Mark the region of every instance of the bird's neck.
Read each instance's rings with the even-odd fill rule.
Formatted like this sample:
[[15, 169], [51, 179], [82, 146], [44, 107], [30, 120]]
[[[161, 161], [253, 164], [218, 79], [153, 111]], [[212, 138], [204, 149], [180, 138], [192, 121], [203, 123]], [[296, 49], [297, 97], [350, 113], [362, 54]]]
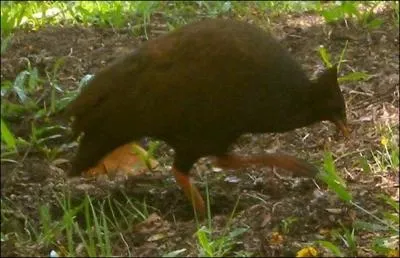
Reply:
[[283, 123], [279, 126], [280, 132], [288, 131], [307, 126], [322, 120], [320, 118], [315, 111], [315, 106], [314, 102], [319, 100], [312, 99], [312, 88], [311, 84], [309, 88], [303, 88], [296, 92], [291, 93], [292, 97], [286, 104], [287, 109], [283, 112], [284, 116], [282, 122]]

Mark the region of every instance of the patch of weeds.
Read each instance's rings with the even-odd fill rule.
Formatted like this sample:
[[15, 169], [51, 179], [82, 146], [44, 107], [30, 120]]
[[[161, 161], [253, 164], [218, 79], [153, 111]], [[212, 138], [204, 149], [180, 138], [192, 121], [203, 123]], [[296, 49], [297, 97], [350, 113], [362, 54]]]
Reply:
[[[396, 250], [393, 246], [393, 242], [398, 244], [399, 224], [399, 217], [398, 213], [399, 209], [399, 205], [390, 198], [385, 196], [380, 196], [395, 212], [383, 212], [383, 219], [368, 211], [354, 201], [345, 184], [344, 180], [337, 174], [332, 155], [329, 151], [326, 151], [324, 161], [324, 172], [319, 174], [318, 177], [328, 185], [328, 187], [336, 193], [340, 199], [350, 204], [354, 207], [373, 218], [378, 223], [373, 223], [362, 221], [357, 221], [355, 222], [351, 231], [342, 226], [342, 230], [333, 232], [334, 239], [332, 240], [340, 239], [346, 247], [346, 252], [338, 247], [333, 242], [327, 241], [316, 241], [322, 246], [329, 250], [334, 256], [343, 256], [343, 254], [355, 256], [357, 255], [357, 242], [355, 236], [355, 229], [369, 230], [371, 232], [375, 233], [383, 231], [388, 233], [390, 237], [381, 238], [379, 237], [375, 239], [373, 248], [376, 252], [378, 250], [382, 254], [383, 251], [392, 252]], [[382, 247], [380, 250], [378, 246]]]
[[147, 40], [148, 38], [148, 34], [147, 27], [150, 22], [150, 18], [154, 11], [158, 9], [160, 3], [156, 1], [110, 1], [100, 2], [102, 1], [90, 2], [86, 1], [82, 2], [77, 1], [73, 4], [66, 5], [66, 9], [69, 15], [73, 18], [75, 22], [81, 23], [87, 25], [95, 25], [105, 27], [110, 27], [121, 28], [127, 25], [135, 35], [142, 35], [142, 30]]
[[62, 93], [63, 91], [60, 87], [59, 83], [58, 82], [58, 74], [61, 68], [65, 61], [65, 58], [61, 58], [56, 61], [56, 62], [53, 67], [53, 68], [52, 72], [46, 71], [47, 80], [49, 83], [51, 87], [50, 98], [50, 107], [49, 111], [50, 113], [54, 113], [59, 110], [60, 110], [65, 106], [61, 105], [57, 105], [58, 101], [56, 97], [56, 92]]
[[143, 28], [144, 35], [147, 41], [149, 39], [148, 37], [148, 33], [147, 29], [149, 25], [151, 20], [151, 16], [155, 10], [159, 7], [159, 3], [154, 1], [139, 1], [137, 5], [135, 9], [136, 9], [135, 13], [139, 18], [139, 23], [132, 27], [132, 30], [136, 36], [142, 30], [138, 30]]
[[61, 11], [58, 7], [62, 3], [41, 2], [33, 1], [29, 2], [7, 1], [4, 4], [2, 0], [1, 5], [1, 36], [8, 36], [13, 30], [23, 28], [29, 28], [36, 29], [44, 24], [48, 24], [57, 22]]
[[[223, 17], [240, 18], [247, 16], [251, 13], [261, 14], [267, 9], [270, 2], [244, 1], [241, 2], [237, 1], [203, 1], [181, 2], [177, 1], [175, 2], [170, 2], [161, 4], [159, 10], [165, 17], [167, 22], [168, 29], [172, 30], [183, 25], [203, 17], [212, 18]], [[271, 1], [279, 4], [279, 1]], [[302, 1], [294, 1], [298, 3]]]
[[129, 13], [133, 13], [135, 4], [134, 2], [122, 1], [112, 1], [102, 2], [96, 1], [92, 2], [86, 1], [76, 2], [72, 4], [66, 4], [65, 7], [68, 13], [76, 22], [81, 23], [85, 25], [96, 25], [102, 27], [109, 26], [119, 28], [123, 27], [126, 23], [129, 17]]
[[261, 2], [257, 2], [257, 6], [265, 11], [267, 11], [271, 13], [276, 14], [295, 12], [303, 12], [307, 11], [314, 10], [318, 7], [319, 1], [259, 1]]
[[[352, 230], [348, 229], [342, 225], [342, 229], [332, 230], [332, 241], [315, 241], [323, 247], [330, 251], [333, 255], [341, 257], [348, 256], [357, 256], [358, 251], [357, 244], [357, 240], [355, 232], [356, 230], [374, 234], [375, 236], [370, 244], [370, 248], [378, 255], [382, 255], [388, 257], [398, 257], [399, 251], [398, 247], [399, 245], [399, 204], [390, 197], [383, 195], [379, 195], [378, 198], [382, 199], [388, 206], [388, 211], [382, 211], [383, 218], [382, 221], [387, 225], [368, 222], [366, 221], [358, 220], [354, 222]], [[339, 240], [343, 244], [343, 248], [333, 243]]]
[[[1, 85], [1, 128], [2, 132], [1, 134], [2, 150], [5, 143], [5, 147], [4, 149], [12, 152], [7, 152], [7, 154], [14, 153], [16, 152], [21, 142], [20, 138], [15, 136], [10, 125], [9, 121], [16, 120], [20, 120], [22, 116], [26, 113], [36, 109], [37, 105], [34, 100], [30, 96], [31, 92], [33, 92], [37, 86], [40, 80], [38, 76], [37, 68], [31, 68], [29, 61], [27, 69], [18, 74], [14, 82], [7, 81], [3, 81]], [[5, 155], [2, 151], [2, 157]]]
[[320, 179], [325, 183], [329, 186], [328, 187], [336, 193], [340, 199], [346, 202], [350, 202], [352, 200], [352, 196], [351, 195], [346, 188], [347, 188], [344, 179], [341, 178], [336, 171], [336, 169], [332, 155], [333, 154], [329, 151], [325, 151], [324, 156], [324, 171], [318, 175], [319, 179]]
[[202, 226], [196, 233], [197, 238], [200, 246], [199, 256], [206, 257], [220, 257], [228, 255], [232, 250], [237, 243], [236, 238], [246, 232], [249, 228], [238, 228], [230, 230], [229, 233], [219, 237], [213, 237], [213, 232]]
[[[165, 2], [160, 5], [159, 10], [164, 16], [166, 18], [168, 29], [172, 30], [197, 19], [200, 17], [205, 17], [214, 18], [233, 13], [234, 3], [230, 1], [196, 1], [188, 2], [178, 1], [170, 2]], [[239, 7], [247, 6], [247, 2], [241, 2], [234, 6], [241, 6]]]
[[[208, 185], [206, 184], [207, 203], [208, 225], [200, 227], [197, 221], [198, 229], [196, 235], [198, 241], [199, 247], [199, 256], [206, 257], [220, 257], [229, 255], [232, 255], [232, 251], [237, 244], [237, 238], [246, 232], [249, 229], [245, 227], [231, 228], [231, 223], [237, 207], [240, 197], [237, 201], [225, 228], [222, 234], [216, 237], [216, 232], [214, 232], [211, 223], [211, 215], [209, 198]], [[237, 252], [237, 253], [233, 251], [234, 256], [244, 256], [246, 257], [252, 255], [246, 252]], [[197, 214], [196, 216], [196, 222], [197, 220]]]
[[27, 66], [26, 70], [21, 71], [15, 78], [14, 82], [7, 81], [3, 81], [1, 85], [1, 94], [2, 100], [6, 101], [6, 103], [2, 103], [2, 114], [6, 114], [8, 115], [14, 111], [15, 105], [10, 104], [10, 110], [5, 110], [8, 106], [9, 102], [14, 99], [19, 102], [19, 104], [24, 106], [24, 109], [28, 109], [28, 110], [36, 108], [37, 106], [31, 95], [38, 89], [40, 84], [42, 81], [39, 77], [37, 67], [31, 67], [30, 61], [26, 57]]
[[6, 142], [6, 145], [5, 152], [2, 152], [2, 159], [8, 156], [16, 154], [18, 151], [31, 150], [33, 149], [45, 155], [48, 160], [54, 160], [62, 150], [62, 146], [52, 148], [48, 145], [59, 139], [63, 138], [63, 133], [69, 129], [65, 127], [60, 125], [51, 126], [53, 125], [37, 127], [33, 121], [31, 124], [31, 134], [29, 135], [27, 140], [20, 137], [15, 137], [11, 132], [7, 133], [7, 130], [2, 131], [2, 144]]
[[[341, 229], [332, 230], [331, 232], [331, 236], [332, 240], [330, 241], [320, 240], [322, 241], [315, 241], [323, 247], [327, 249], [332, 254], [337, 257], [352, 256], [357, 256], [358, 251], [357, 246], [357, 241], [355, 233], [355, 229], [350, 230], [343, 226], [342, 227]], [[339, 245], [333, 244], [338, 241], [336, 240], [340, 240], [344, 247], [343, 248], [338, 246]]]
[[375, 251], [379, 255], [384, 255], [388, 257], [398, 257], [399, 251], [398, 247], [399, 245], [399, 203], [395, 201], [392, 197], [381, 194], [376, 197], [380, 199], [387, 205], [387, 209], [381, 211], [383, 219], [389, 226], [382, 226], [381, 224], [371, 223], [364, 221], [358, 221], [353, 225], [358, 229], [373, 233], [378, 236], [371, 242], [371, 249]]
[[381, 4], [381, 1], [368, 1], [364, 2], [352, 1], [337, 1], [332, 5], [323, 5], [326, 7], [320, 9], [320, 13], [324, 18], [326, 22], [330, 23], [334, 23], [340, 21], [344, 21], [347, 25], [347, 20], [351, 18], [355, 18], [362, 27], [369, 29], [377, 29], [383, 24], [383, 20], [373, 17], [375, 16], [374, 12], [377, 7]]
[[4, 4], [2, 0], [1, 17], [1, 31], [2, 37], [10, 34], [13, 30], [23, 28], [37, 29], [45, 24], [76, 23], [87, 25], [110, 26], [119, 28], [125, 25], [128, 20], [134, 12], [138, 2], [122, 1], [92, 1], [76, 1], [66, 2], [34, 1], [22, 3], [15, 1], [7, 1], [10, 3]]
[[127, 229], [135, 222], [142, 221], [147, 218], [147, 205], [140, 207], [132, 202], [132, 200], [127, 199], [122, 203], [108, 197], [102, 201], [96, 201], [86, 194], [81, 202], [74, 205], [68, 193], [57, 198], [58, 204], [56, 208], [61, 210], [61, 218], [56, 218], [53, 214], [54, 207], [50, 208], [49, 204], [44, 204], [39, 207], [39, 227], [32, 224], [30, 231], [33, 237], [32, 241], [41, 246], [41, 250], [51, 250], [53, 247], [53, 253], [64, 256], [72, 256], [83, 255], [91, 257], [106, 256], [110, 257], [113, 253], [113, 247], [112, 243], [117, 239], [123, 237]]
[[232, 11], [232, 2], [230, 1], [198, 1], [196, 2], [200, 8], [204, 7], [206, 15], [211, 18], [215, 18], [219, 16], [227, 14]]
[[393, 15], [393, 19], [396, 27], [398, 28], [399, 26], [400, 20], [399, 15], [400, 17], [399, 8], [399, 1], [393, 1], [392, 3]]
[[190, 1], [186, 2], [182, 1], [171, 1], [169, 2], [163, 2], [160, 6], [160, 10], [166, 19], [167, 25], [169, 31], [173, 30], [185, 24], [186, 24], [200, 15], [203, 11], [199, 3], [195, 1]]
[[2, 143], [5, 143], [7, 151], [8, 150], [14, 151], [17, 152], [16, 139], [14, 135], [9, 129], [7, 125], [3, 120], [1, 117], [1, 139]]
[[[22, 23], [25, 13], [28, 7], [28, 6], [23, 3], [13, 3], [9, 1], [1, 1], [1, 38], [8, 36], [12, 31], [15, 28], [19, 27]], [[2, 49], [3, 47], [3, 41], [2, 43]]]
[[8, 35], [10, 36], [6, 36], [3, 40], [3, 37], [1, 37], [1, 55], [3, 55], [5, 53], [9, 46], [9, 44], [12, 38], [12, 35]]
[[359, 162], [362, 168], [365, 173], [375, 173], [390, 172], [394, 172], [398, 171], [399, 167], [399, 146], [396, 137], [397, 132], [392, 132], [397, 129], [389, 125], [377, 124], [377, 130], [380, 135], [380, 147], [376, 150], [371, 150], [370, 153], [374, 162], [370, 162], [364, 154], [360, 154]]
[[62, 132], [68, 131], [68, 128], [59, 125], [51, 126], [46, 126], [36, 127], [34, 123], [31, 124], [32, 131], [29, 140], [29, 145], [33, 147], [38, 150], [45, 155], [48, 160], [54, 160], [61, 151], [61, 147], [57, 147], [51, 148], [47, 143], [55, 140], [63, 138]]
[[[339, 83], [351, 81], [350, 82], [365, 80], [369, 79], [369, 75], [367, 73], [361, 72], [351, 72], [347, 74], [338, 78]], [[329, 68], [334, 66], [333, 65], [331, 60], [331, 56], [327, 50], [324, 46], [320, 46], [318, 50], [319, 53], [322, 61], [323, 61], [324, 65]], [[338, 65], [337, 66], [338, 72], [340, 71], [340, 67], [343, 62], [347, 62], [344, 59], [345, 52], [347, 48], [348, 44], [348, 41], [346, 41], [344, 48], [343, 48], [338, 61], [337, 63]]]
[[[377, 254], [381, 255], [385, 255], [389, 257], [399, 257], [399, 234], [398, 230], [397, 232], [392, 231], [387, 236], [375, 238], [372, 244], [371, 245], [372, 250], [374, 250]], [[399, 227], [399, 211], [395, 212], [397, 213], [389, 213], [385, 214], [388, 220], [395, 224], [396, 227]]]
[[[58, 75], [63, 63], [63, 59], [59, 59], [53, 67], [52, 71], [46, 71], [48, 82], [51, 86], [49, 90], [44, 84], [47, 83], [40, 78], [36, 67], [32, 67], [28, 59], [26, 59], [27, 63], [27, 68], [16, 76], [14, 82], [6, 81], [2, 82], [1, 87], [1, 94], [2, 100], [1, 104], [2, 120], [2, 128], [4, 128], [4, 135], [2, 132], [2, 149], [4, 143], [7, 153], [2, 152], [2, 156], [14, 154], [17, 149], [23, 149], [30, 146], [36, 148], [43, 153], [51, 160], [55, 158], [59, 152], [59, 148], [53, 149], [49, 147], [48, 143], [55, 143], [57, 139], [61, 139], [68, 128], [58, 125], [54, 127], [54, 122], [50, 121], [50, 116], [62, 110], [69, 102], [71, 98], [67, 92], [65, 94], [58, 83]], [[13, 136], [12, 127], [11, 125], [23, 122], [28, 124], [28, 120], [31, 125], [30, 134], [19, 137]], [[58, 96], [62, 94], [66, 95], [62, 99]]]
[[330, 241], [318, 240], [320, 241], [315, 241], [323, 247], [327, 249], [329, 251], [336, 257], [345, 257], [345, 256], [342, 252], [340, 248], [331, 242]]
[[333, 237], [341, 240], [348, 251], [349, 255], [353, 256], [357, 256], [357, 240], [355, 234], [355, 229], [350, 230], [347, 228], [343, 226], [342, 227], [342, 233], [339, 232], [334, 230], [332, 233]]
[[15, 206], [11, 200], [5, 197], [1, 197], [1, 202], [1, 242], [5, 242], [10, 240], [12, 238], [20, 239], [24, 234], [24, 227], [26, 218]]
[[298, 219], [296, 217], [292, 216], [289, 217], [282, 220], [281, 221], [280, 226], [282, 233], [287, 234], [290, 232], [291, 227]]
[[[327, 241], [317, 241], [320, 245], [324, 247], [332, 253], [333, 255], [341, 257], [349, 255], [350, 256], [357, 256], [357, 241], [355, 236], [355, 232], [354, 227], [351, 231], [347, 229], [348, 228], [342, 226], [342, 229], [338, 230], [332, 230], [331, 234], [333, 242]], [[332, 243], [339, 239], [342, 242], [345, 248], [342, 248]]]
[[[112, 256], [114, 248], [112, 243], [121, 238], [124, 239], [124, 234], [130, 234], [129, 229], [132, 224], [145, 220], [148, 215], [148, 207], [146, 203], [138, 204], [124, 195], [127, 199], [118, 201], [108, 197], [103, 200], [98, 201], [87, 195], [84, 195], [82, 200], [72, 200], [69, 193], [60, 193], [55, 204], [45, 203], [41, 203], [37, 211], [37, 216], [29, 216], [24, 213], [19, 206], [9, 199], [2, 197], [1, 204], [1, 238], [2, 244], [13, 245], [15, 250], [13, 254], [24, 254], [28, 253], [33, 255], [31, 247], [35, 249], [35, 255], [43, 256], [51, 254], [57, 256], [87, 256], [92, 257], [105, 256], [109, 257]], [[127, 251], [129, 254], [129, 248], [127, 245]]]
[[383, 126], [378, 124], [378, 130], [382, 136], [380, 138], [381, 150], [376, 151], [376, 154], [372, 153], [375, 161], [381, 170], [386, 171], [398, 171], [399, 165], [399, 146], [395, 139], [395, 135], [392, 130], [391, 126], [387, 125]]

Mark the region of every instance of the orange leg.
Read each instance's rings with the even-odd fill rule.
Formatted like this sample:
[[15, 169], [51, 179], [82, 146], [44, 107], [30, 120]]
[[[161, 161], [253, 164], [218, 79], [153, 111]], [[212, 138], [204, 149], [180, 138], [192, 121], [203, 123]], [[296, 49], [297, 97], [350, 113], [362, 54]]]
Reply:
[[202, 197], [198, 189], [192, 183], [189, 176], [183, 173], [175, 168], [173, 168], [172, 171], [177, 182], [180, 186], [184, 192], [184, 193], [191, 202], [196, 211], [200, 218], [204, 218], [205, 216], [205, 205]]
[[253, 165], [260, 166], [273, 166], [282, 168], [296, 173], [302, 176], [314, 177], [318, 173], [318, 169], [305, 161], [295, 158], [295, 157], [283, 154], [267, 154], [252, 156], [247, 157], [233, 154], [227, 154], [227, 155], [216, 157], [216, 165], [222, 168], [230, 169], [234, 169], [246, 167]]

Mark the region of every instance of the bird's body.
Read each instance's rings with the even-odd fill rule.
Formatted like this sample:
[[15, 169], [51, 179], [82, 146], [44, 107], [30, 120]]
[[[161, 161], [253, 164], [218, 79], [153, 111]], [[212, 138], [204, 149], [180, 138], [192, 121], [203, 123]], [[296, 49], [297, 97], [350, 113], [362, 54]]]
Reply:
[[[78, 173], [96, 163], [109, 152], [121, 145], [148, 136], [163, 140], [175, 149], [174, 169], [186, 175], [198, 158], [205, 156], [227, 157], [229, 147], [241, 134], [248, 133], [284, 132], [325, 120], [343, 124], [345, 120], [345, 110], [343, 97], [337, 84], [336, 68], [328, 70], [315, 82], [309, 80], [301, 68], [271, 35], [256, 27], [240, 21], [214, 19], [199, 22], [185, 26], [172, 32], [145, 43], [132, 53], [99, 72], [77, 98], [68, 108], [69, 114], [75, 117], [73, 128], [76, 134], [84, 133], [73, 167], [72, 173]], [[287, 163], [283, 157], [279, 162]]]

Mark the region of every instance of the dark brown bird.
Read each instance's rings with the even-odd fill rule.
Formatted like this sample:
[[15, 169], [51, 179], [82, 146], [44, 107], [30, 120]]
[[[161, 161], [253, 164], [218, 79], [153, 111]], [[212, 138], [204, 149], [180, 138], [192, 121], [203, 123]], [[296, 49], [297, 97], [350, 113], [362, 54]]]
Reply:
[[310, 81], [300, 66], [271, 34], [247, 23], [233, 20], [209, 19], [184, 26], [172, 32], [145, 43], [130, 54], [97, 73], [92, 81], [67, 108], [68, 115], [75, 117], [72, 127], [76, 135], [83, 133], [77, 154], [72, 167], [71, 175], [77, 175], [97, 163], [107, 154], [119, 146], [146, 136], [157, 138], [164, 141], [174, 148], [175, 156], [172, 170], [177, 181], [200, 214], [204, 214], [204, 202], [198, 190], [190, 181], [189, 172], [195, 162], [202, 156], [215, 156], [218, 165], [227, 168], [235, 168], [252, 165], [276, 166], [307, 176], [314, 176], [318, 169], [306, 162], [283, 154], [266, 154], [250, 157], [238, 156], [228, 151], [231, 144], [244, 133], [285, 132], [325, 120], [335, 123], [344, 134], [348, 134], [346, 127], [345, 102], [338, 85], [336, 67], [328, 69], [316, 81]]

